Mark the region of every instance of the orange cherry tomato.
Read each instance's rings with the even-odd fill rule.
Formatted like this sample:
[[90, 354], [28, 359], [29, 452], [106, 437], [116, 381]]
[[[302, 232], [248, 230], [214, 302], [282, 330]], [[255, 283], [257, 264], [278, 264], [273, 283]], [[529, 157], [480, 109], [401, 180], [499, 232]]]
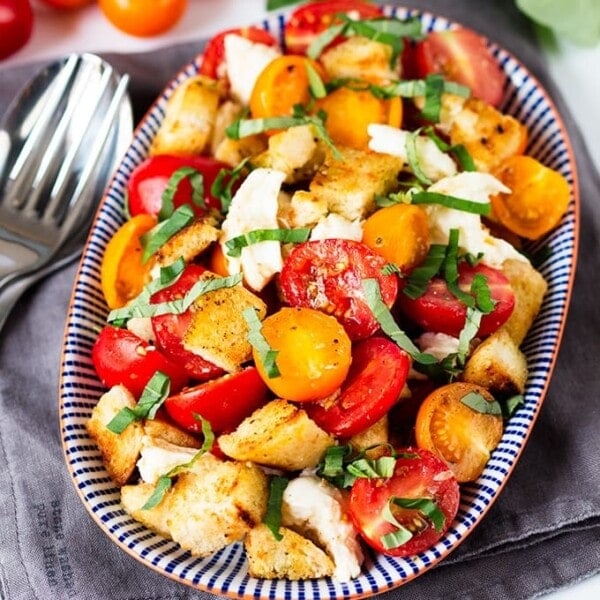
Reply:
[[496, 447], [501, 438], [503, 430], [502, 416], [478, 411], [462, 401], [471, 393], [480, 398], [480, 402], [494, 402], [494, 398], [485, 388], [471, 383], [455, 382], [436, 389], [427, 396], [418, 410], [415, 427], [415, 437], [418, 446], [432, 452], [447, 463], [459, 482], [473, 481], [481, 474], [490, 456], [491, 451]]
[[323, 76], [322, 68], [315, 62], [303, 56], [285, 55], [275, 59], [266, 66], [257, 79], [250, 100], [250, 111], [253, 118], [263, 118], [292, 115], [294, 105], [299, 104], [306, 105], [311, 99], [307, 65], [311, 65], [319, 75]]
[[321, 399], [334, 393], [341, 385], [348, 373], [351, 361], [351, 342], [343, 327], [335, 318], [314, 309], [285, 307], [264, 320], [262, 324], [262, 332], [270, 347], [277, 352], [276, 363], [281, 376], [269, 377], [258, 352], [254, 349], [253, 357], [261, 376], [269, 388], [280, 397], [288, 400], [301, 402]]
[[118, 229], [107, 245], [101, 266], [101, 286], [107, 305], [111, 309], [123, 306], [141, 292], [146, 281], [149, 268], [149, 264], [142, 264], [143, 249], [140, 238], [157, 224], [156, 217], [145, 214], [140, 214], [133, 217]]
[[106, 18], [116, 27], [122, 31], [131, 35], [143, 37], [158, 35], [172, 28], [180, 19], [187, 8], [187, 0], [153, 0], [149, 2], [145, 0], [98, 0], [99, 5]]
[[363, 243], [392, 263], [398, 266], [403, 273], [410, 271], [424, 260], [427, 255], [430, 243], [428, 219], [426, 212], [419, 206], [408, 204], [397, 204], [392, 206], [382, 208], [374, 213], [365, 221], [363, 229]]
[[569, 184], [560, 173], [545, 166], [535, 159], [523, 154], [506, 159], [495, 174], [512, 191], [508, 194], [500, 193], [491, 198], [493, 215], [509, 230], [525, 238], [534, 240], [544, 235], [557, 226], [568, 207], [570, 198]]
[[389, 100], [377, 99], [369, 90], [358, 90], [345, 87], [341, 87], [316, 102], [316, 108], [324, 111], [327, 115], [326, 128], [334, 143], [359, 149], [367, 149], [369, 140], [368, 125], [372, 123], [386, 124], [396, 127], [400, 126], [402, 119], [402, 101], [398, 96]]

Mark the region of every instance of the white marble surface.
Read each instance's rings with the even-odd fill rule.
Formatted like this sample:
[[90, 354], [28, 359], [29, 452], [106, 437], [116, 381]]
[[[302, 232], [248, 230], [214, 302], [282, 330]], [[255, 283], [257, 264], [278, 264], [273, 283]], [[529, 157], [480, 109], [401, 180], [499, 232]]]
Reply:
[[[45, 7], [37, 0], [32, 0], [36, 18], [33, 36], [27, 45], [15, 55], [0, 63], [0, 69], [33, 60], [50, 59], [75, 51], [89, 51], [93, 52], [110, 51], [133, 52], [150, 50], [174, 43], [206, 37], [227, 27], [256, 22], [266, 15], [265, 0], [218, 0], [191, 0], [189, 8], [183, 20], [172, 30], [161, 36], [145, 39], [132, 37], [118, 31], [107, 22], [94, 4], [77, 11], [66, 13], [54, 11]], [[552, 74], [580, 127], [597, 166], [600, 170], [600, 121], [597, 108], [600, 97], [600, 45], [592, 48], [583, 49], [561, 41], [557, 46], [546, 50]], [[549, 600], [597, 600], [600, 596], [600, 574], [585, 581], [545, 596]]]

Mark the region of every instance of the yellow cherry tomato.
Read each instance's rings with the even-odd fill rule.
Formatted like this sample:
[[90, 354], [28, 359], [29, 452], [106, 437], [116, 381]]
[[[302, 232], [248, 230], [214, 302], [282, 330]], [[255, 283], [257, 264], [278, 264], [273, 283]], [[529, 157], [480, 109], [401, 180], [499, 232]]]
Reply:
[[253, 356], [260, 374], [267, 385], [277, 396], [288, 400], [302, 402], [325, 398], [335, 392], [346, 378], [351, 362], [351, 342], [342, 325], [333, 317], [316, 310], [308, 308], [291, 308], [285, 307], [264, 320], [262, 324], [262, 332], [270, 347], [277, 352], [276, 362], [280, 375], [276, 377], [269, 377], [265, 370], [264, 365], [257, 351], [253, 350]]
[[154, 36], [165, 32], [175, 26], [187, 9], [187, 0], [99, 0], [99, 7], [106, 17], [115, 27], [128, 34], [141, 37]]

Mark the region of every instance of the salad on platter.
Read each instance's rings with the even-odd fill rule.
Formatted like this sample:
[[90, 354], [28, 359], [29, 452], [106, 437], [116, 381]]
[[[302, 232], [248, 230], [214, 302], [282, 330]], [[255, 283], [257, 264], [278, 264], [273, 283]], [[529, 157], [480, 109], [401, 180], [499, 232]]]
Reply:
[[236, 542], [244, 546], [249, 576], [260, 579], [307, 580], [326, 577], [343, 584], [360, 577], [370, 556], [414, 557], [436, 545], [450, 529], [458, 513], [463, 488], [480, 477], [503, 436], [508, 419], [522, 403], [530, 370], [521, 346], [543, 303], [548, 286], [529, 247], [559, 226], [573, 197], [566, 177], [527, 153], [528, 127], [501, 109], [507, 79], [481, 35], [462, 27], [424, 33], [420, 19], [391, 17], [378, 5], [358, 0], [332, 0], [302, 5], [286, 17], [281, 40], [257, 26], [232, 29], [215, 36], [198, 59], [197, 72], [181, 77], [167, 95], [155, 136], [146, 140], [147, 154], [131, 171], [122, 200], [126, 217], [107, 242], [101, 257], [100, 285], [109, 313], [92, 346], [93, 367], [105, 390], [85, 423], [129, 516], [197, 557], [208, 557]]

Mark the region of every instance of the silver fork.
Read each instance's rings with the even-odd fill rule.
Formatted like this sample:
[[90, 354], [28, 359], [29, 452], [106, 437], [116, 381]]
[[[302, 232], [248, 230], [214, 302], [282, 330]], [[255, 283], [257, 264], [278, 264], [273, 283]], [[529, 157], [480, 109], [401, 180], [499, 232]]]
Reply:
[[[50, 270], [53, 260], [65, 261], [61, 248], [88, 228], [96, 204], [131, 138], [133, 123], [132, 109], [127, 94], [128, 75], [119, 76], [108, 63], [91, 54], [69, 56], [50, 65], [37, 75], [10, 106], [0, 128], [0, 294], [12, 284], [24, 290], [24, 281], [39, 278], [39, 273]], [[0, 303], [0, 328], [10, 309]]]

